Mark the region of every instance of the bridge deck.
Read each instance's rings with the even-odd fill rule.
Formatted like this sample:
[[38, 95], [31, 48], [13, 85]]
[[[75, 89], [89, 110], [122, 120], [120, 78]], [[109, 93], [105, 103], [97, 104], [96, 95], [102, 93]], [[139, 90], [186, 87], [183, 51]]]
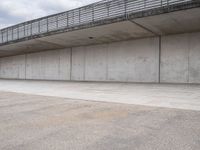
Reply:
[[0, 46], [27, 40], [59, 33], [96, 26], [115, 22], [128, 20], [130, 19], [152, 15], [169, 12], [177, 10], [195, 7], [200, 5], [198, 1], [185, 0], [179, 1], [181, 0], [108, 0], [104, 0], [96, 3], [79, 8], [75, 9], [65, 12], [49, 16], [29, 21], [13, 26], [0, 30]]

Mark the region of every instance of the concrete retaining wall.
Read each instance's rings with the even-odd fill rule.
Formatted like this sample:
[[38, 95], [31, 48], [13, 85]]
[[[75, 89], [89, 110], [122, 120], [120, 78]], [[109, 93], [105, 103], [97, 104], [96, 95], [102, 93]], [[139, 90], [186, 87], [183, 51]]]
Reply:
[[62, 50], [48, 51], [37, 53], [28, 54], [24, 55], [16, 56], [1, 58], [0, 61], [0, 76], [1, 78], [22, 79], [36, 79], [57, 80], [70, 80], [71, 60], [71, 50], [69, 49], [64, 49]]
[[63, 49], [65, 50], [50, 51], [37, 53], [29, 54], [26, 57], [26, 79], [38, 79], [57, 80], [70, 80], [70, 69], [71, 63], [70, 65], [71, 60], [70, 56], [71, 56], [70, 52], [72, 51], [69, 49]]
[[20, 79], [24, 79], [25, 77], [25, 55], [19, 55], [17, 56], [1, 58], [0, 61], [0, 77], [3, 78]]
[[72, 53], [72, 80], [89, 81], [119, 81], [142, 82], [158, 82], [158, 69], [159, 63], [158, 65], [159, 58], [158, 60], [159, 54], [159, 38], [149, 38], [147, 39], [143, 39], [131, 41], [119, 42], [108, 44], [94, 46], [90, 46], [73, 48]]
[[[161, 38], [161, 43], [159, 43], [159, 38], [156, 37], [127, 41], [98, 45], [77, 47], [66, 49], [42, 52], [10, 57], [0, 58], [0, 78], [23, 79], [62, 80], [89, 81], [111, 81], [134, 82], [159, 82], [159, 78], [162, 83], [200, 83], [200, 33], [189, 33], [191, 34], [170, 35]], [[161, 56], [159, 54], [159, 48], [161, 44]], [[161, 64], [159, 66], [159, 60], [161, 60]]]
[[200, 33], [191, 33], [189, 34], [172, 35], [170, 36], [162, 37], [161, 48], [161, 82], [180, 83], [200, 83]]

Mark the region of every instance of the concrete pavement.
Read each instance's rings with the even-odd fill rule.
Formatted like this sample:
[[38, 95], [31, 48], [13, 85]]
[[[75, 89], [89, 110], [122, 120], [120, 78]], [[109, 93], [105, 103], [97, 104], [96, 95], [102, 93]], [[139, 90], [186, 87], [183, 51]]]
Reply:
[[184, 84], [144, 84], [124, 83], [120, 83], [86, 82], [81, 82], [47, 81], [42, 81], [20, 80], [0, 80], [0, 91], [6, 91], [24, 93], [29, 94], [33, 94], [47, 96], [53, 96], [67, 98], [85, 100], [95, 101], [112, 102], [141, 105], [162, 107], [171, 108], [185, 109], [192, 110], [200, 110], [200, 85]]
[[3, 150], [196, 150], [200, 149], [200, 111], [196, 111], [142, 106], [122, 104], [110, 103], [87, 101], [54, 97], [37, 96], [4, 92], [0, 92], [0, 149]]

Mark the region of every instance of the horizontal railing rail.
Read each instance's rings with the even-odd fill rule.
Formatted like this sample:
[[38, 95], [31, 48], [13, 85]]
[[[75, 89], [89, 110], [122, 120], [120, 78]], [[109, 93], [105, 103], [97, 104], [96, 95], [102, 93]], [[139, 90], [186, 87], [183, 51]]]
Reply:
[[70, 28], [71, 27], [88, 23], [92, 23], [103, 19], [107, 19], [114, 18], [120, 16], [128, 16], [129, 14], [147, 10], [161, 7], [165, 7], [170, 6], [174, 4], [177, 4], [192, 1], [190, 0], [104, 0], [99, 2], [75, 9], [61, 13], [29, 21], [22, 23], [0, 30], [0, 44], [9, 42], [28, 37], [59, 30], [64, 29]]

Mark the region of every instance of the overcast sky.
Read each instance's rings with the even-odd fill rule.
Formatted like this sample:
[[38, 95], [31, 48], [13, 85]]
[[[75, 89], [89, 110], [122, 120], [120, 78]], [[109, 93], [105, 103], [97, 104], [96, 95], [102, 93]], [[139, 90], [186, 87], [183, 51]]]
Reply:
[[100, 0], [0, 0], [0, 29], [5, 27], [19, 23], [25, 21], [52, 14], [68, 10], [82, 6], [88, 4], [98, 1]]

